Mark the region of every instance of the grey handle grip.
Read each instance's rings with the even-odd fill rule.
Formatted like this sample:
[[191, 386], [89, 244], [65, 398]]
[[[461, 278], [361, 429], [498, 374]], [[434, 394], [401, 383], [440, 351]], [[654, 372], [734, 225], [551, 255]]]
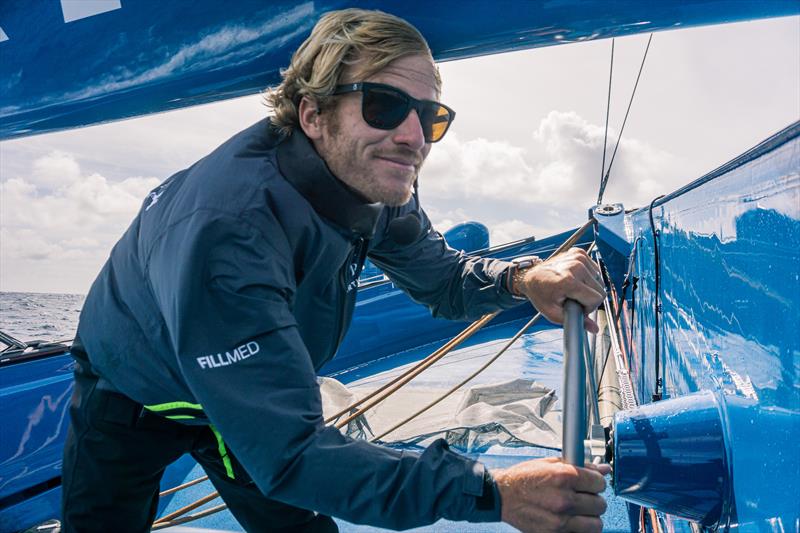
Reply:
[[562, 454], [564, 462], [577, 466], [583, 466], [585, 461], [584, 448], [584, 442], [587, 424], [586, 415], [586, 371], [584, 359], [583, 307], [573, 300], [565, 300], [564, 307], [563, 340], [564, 374], [562, 392], [563, 396], [562, 411], [562, 433], [563, 445]]

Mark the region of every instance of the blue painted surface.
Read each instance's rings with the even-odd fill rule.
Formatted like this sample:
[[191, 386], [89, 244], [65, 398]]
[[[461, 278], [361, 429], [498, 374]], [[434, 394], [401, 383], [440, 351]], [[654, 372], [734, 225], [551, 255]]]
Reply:
[[731, 459], [731, 470], [733, 481], [730, 524], [746, 531], [791, 531], [800, 529], [800, 454], [797, 449], [800, 438], [800, 410], [797, 405], [789, 409], [766, 405], [749, 398], [725, 395], [723, 404], [727, 427], [726, 441]]
[[60, 511], [61, 491], [60, 486], [39, 493], [15, 504], [4, 507], [0, 510], [0, 533], [15, 533], [40, 524], [48, 520], [57, 518]]
[[[796, 408], [800, 405], [800, 342], [796, 330], [800, 320], [800, 179], [800, 123], [791, 128], [791, 137], [767, 153], [689, 191], [655, 206], [654, 215], [661, 257], [662, 351], [666, 377], [665, 392], [668, 397], [704, 389], [722, 389], [730, 393], [753, 397], [768, 405]], [[637, 348], [646, 361], [641, 373], [640, 400], [647, 400], [654, 389], [654, 353], [655, 271], [653, 240], [646, 208], [630, 215], [635, 238], [639, 238], [636, 271], [640, 277], [636, 313]]]
[[614, 486], [616, 494], [636, 503], [695, 521], [707, 527], [787, 531], [800, 524], [800, 463], [797, 456], [797, 443], [800, 438], [800, 412], [763, 405], [755, 399], [726, 394], [719, 390], [700, 392], [648, 404], [634, 410], [617, 413], [614, 423]]
[[664, 401], [647, 404], [637, 409], [618, 413], [614, 421], [614, 485], [616, 493], [638, 504], [681, 516], [709, 527], [717, 525], [730, 500], [730, 468], [721, 413], [713, 393], [703, 392]]
[[60, 476], [62, 450], [68, 419], [68, 410], [72, 389], [72, 359], [65, 354], [23, 363], [0, 367], [2, 375], [2, 387], [0, 391], [0, 403], [3, 407], [2, 434], [0, 441], [0, 499], [8, 498], [28, 487], [42, 483]]
[[444, 234], [445, 239], [452, 248], [469, 253], [490, 248], [490, 239], [488, 227], [479, 222], [473, 221], [467, 221], [459, 223], [447, 230]]
[[[664, 399], [677, 398], [705, 389], [725, 396], [725, 441], [731, 458], [734, 492], [730, 517], [733, 525], [779, 531], [794, 528], [800, 519], [796, 480], [800, 478], [800, 460], [796, 439], [800, 409], [800, 215], [800, 123], [796, 123], [739, 158], [654, 204], [652, 229], [648, 208], [632, 212], [626, 222], [631, 229], [630, 241], [637, 241], [632, 272], [639, 279], [633, 295], [628, 290], [626, 321], [632, 325], [625, 344], [638, 401], [648, 404], [656, 388], [656, 319], [660, 323], [659, 338], [660, 366]], [[660, 274], [660, 286], [656, 294], [656, 273]], [[656, 244], [661, 260], [655, 262]]]
[[[73, 386], [74, 359], [66, 353], [34, 360], [10, 363], [6, 361], [0, 368], [0, 404], [3, 408], [2, 429], [0, 436], [0, 533], [15, 532], [58, 517], [60, 512], [62, 453], [69, 422], [69, 409]], [[162, 478], [162, 490], [179, 485], [196, 463], [187, 455], [169, 467]], [[172, 497], [164, 497], [159, 503], [159, 513], [170, 503]]]
[[[300, 1], [278, 0], [266, 3], [260, 0], [171, 2], [121, 2], [121, 8], [74, 20], [61, 7], [68, 1], [5, 0], [0, 6], [0, 28], [8, 38], [0, 41], [0, 139], [53, 131], [189, 106], [258, 92], [280, 80], [278, 72], [323, 13], [352, 5], [341, 0]], [[458, 0], [419, 3], [390, 0], [363, 0], [358, 6], [385, 10], [410, 20], [426, 37], [438, 61], [668, 29], [798, 14], [800, 6], [795, 0], [697, 0], [640, 2], [636, 0], [606, 2], [601, 0], [475, 1], [467, 8]]]
[[57, 517], [59, 512], [62, 451], [69, 420], [68, 410], [73, 386], [72, 380], [73, 360], [67, 355], [55, 355], [45, 358], [14, 364], [4, 363], [0, 368], [0, 404], [3, 410], [0, 438], [0, 532], [17, 531]]

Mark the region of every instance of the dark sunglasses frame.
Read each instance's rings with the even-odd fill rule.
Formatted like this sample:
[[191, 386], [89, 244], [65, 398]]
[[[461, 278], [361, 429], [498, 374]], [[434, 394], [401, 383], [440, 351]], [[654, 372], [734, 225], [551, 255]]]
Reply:
[[[396, 128], [405, 120], [412, 109], [416, 110], [422, 126], [426, 142], [432, 143], [440, 141], [446, 134], [455, 117], [456, 112], [449, 107], [439, 102], [427, 100], [419, 100], [399, 89], [390, 85], [368, 82], [357, 82], [337, 86], [332, 94], [338, 95], [356, 92], [362, 92], [362, 117], [367, 124], [375, 129], [388, 130]], [[367, 109], [368, 93], [374, 89], [391, 93], [400, 100], [405, 102], [405, 110], [396, 122], [386, 122], [377, 124], [368, 119]], [[446, 121], [445, 129], [437, 139], [431, 138], [434, 124]], [[428, 126], [422, 123], [423, 117], [433, 116], [434, 118]], [[443, 108], [449, 115], [443, 116], [436, 113], [437, 108]], [[425, 112], [430, 109], [430, 113]]]

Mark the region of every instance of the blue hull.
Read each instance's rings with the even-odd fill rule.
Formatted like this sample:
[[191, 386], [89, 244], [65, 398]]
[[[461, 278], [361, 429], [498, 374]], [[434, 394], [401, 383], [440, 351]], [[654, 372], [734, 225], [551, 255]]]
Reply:
[[[600, 216], [599, 247], [611, 275], [621, 307], [620, 327], [623, 333], [623, 346], [638, 404], [689, 397], [685, 409], [703, 410], [708, 400], [692, 394], [707, 390], [716, 397], [713, 416], [699, 415], [689, 424], [698, 427], [719, 419], [722, 450], [714, 458], [727, 480], [720, 482], [719, 526], [772, 531], [796, 530], [800, 521], [800, 456], [797, 445], [800, 434], [800, 155], [800, 123], [796, 123], [731, 162], [645, 208], [615, 216]], [[670, 451], [661, 449], [667, 460], [647, 450], [646, 473], [651, 479], [680, 477], [680, 466], [702, 441], [695, 440]], [[699, 469], [679, 480], [684, 486], [684, 508], [709, 500], [706, 483], [697, 480]], [[680, 426], [674, 412], [666, 428]], [[643, 417], [655, 424], [660, 416], [653, 413]], [[674, 529], [682, 525], [671, 518], [665, 518]], [[715, 438], [710, 431], [703, 438]], [[685, 487], [697, 486], [696, 493]]]

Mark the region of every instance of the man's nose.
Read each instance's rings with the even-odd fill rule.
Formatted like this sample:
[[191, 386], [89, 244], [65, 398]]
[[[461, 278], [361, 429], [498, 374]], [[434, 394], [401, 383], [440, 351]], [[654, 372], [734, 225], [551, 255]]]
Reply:
[[398, 144], [404, 144], [414, 150], [421, 150], [425, 144], [424, 134], [420, 119], [415, 109], [412, 109], [404, 120], [394, 131], [393, 140]]

